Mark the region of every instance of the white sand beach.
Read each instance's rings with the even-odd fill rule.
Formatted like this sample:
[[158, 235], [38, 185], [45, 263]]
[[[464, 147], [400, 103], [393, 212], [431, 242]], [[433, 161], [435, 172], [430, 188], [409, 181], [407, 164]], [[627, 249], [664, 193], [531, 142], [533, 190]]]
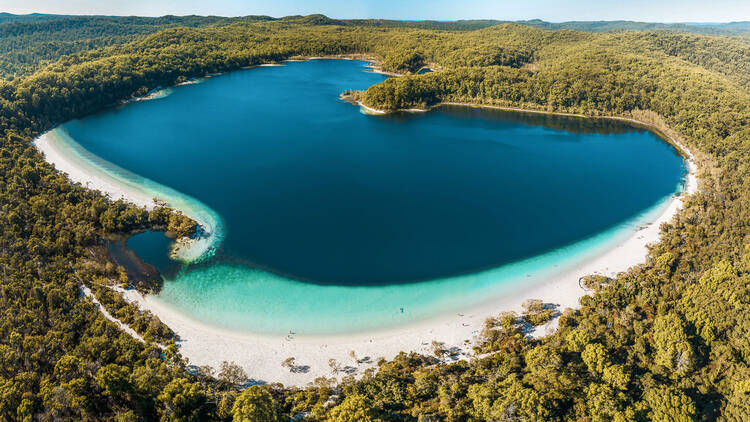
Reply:
[[100, 191], [114, 200], [122, 199], [149, 210], [153, 209], [156, 205], [154, 198], [140, 190], [131, 188], [120, 183], [114, 178], [106, 178], [99, 174], [93, 174], [85, 169], [63, 149], [59, 148], [59, 141], [47, 131], [34, 140], [34, 144], [44, 156], [47, 162], [53, 164], [56, 169], [66, 174], [71, 181], [82, 185], [90, 189]]
[[[413, 351], [430, 354], [432, 341], [444, 342], [447, 348], [458, 348], [462, 359], [472, 355], [471, 347], [481, 329], [486, 318], [495, 316], [504, 311], [520, 311], [523, 301], [531, 298], [558, 305], [560, 310], [578, 307], [579, 299], [587, 293], [579, 285], [579, 277], [596, 273], [611, 276], [645, 261], [647, 245], [659, 240], [659, 225], [669, 221], [682, 207], [682, 198], [698, 190], [694, 156], [676, 140], [671, 140], [687, 154], [687, 166], [689, 171], [683, 196], [674, 197], [651, 224], [634, 229], [625, 239], [609, 249], [573, 268], [539, 280], [531, 280], [526, 285], [481, 305], [413, 324], [377, 332], [348, 335], [316, 336], [303, 337], [292, 334], [275, 336], [236, 333], [204, 324], [163, 305], [152, 297], [144, 296], [133, 290], [121, 291], [125, 298], [154, 313], [180, 336], [179, 348], [192, 366], [209, 365], [217, 369], [222, 361], [233, 361], [244, 368], [251, 380], [265, 383], [280, 382], [286, 385], [303, 386], [319, 377], [345, 376], [343, 371], [334, 374], [329, 365], [329, 359], [334, 359], [347, 371], [359, 377], [367, 368], [377, 368], [376, 361], [381, 357], [391, 359], [402, 351]], [[154, 207], [153, 198], [100, 175], [87, 172], [55, 146], [54, 140], [42, 134], [35, 142], [36, 146], [57, 169], [67, 174], [72, 181], [102, 191], [114, 199], [122, 198], [147, 208]], [[544, 326], [538, 327], [534, 334], [541, 335], [554, 330], [558, 321], [554, 320]], [[282, 362], [289, 357], [295, 357], [294, 371], [282, 366]], [[353, 350], [359, 362], [349, 355]]]
[[56, 169], [66, 174], [71, 181], [82, 185], [90, 189], [98, 190], [113, 200], [121, 199], [150, 210], [157, 206], [166, 204], [177, 209], [197, 222], [201, 229], [199, 237], [191, 239], [185, 238], [178, 239], [174, 244], [172, 250], [173, 257], [184, 262], [192, 262], [198, 260], [211, 253], [215, 242], [220, 242], [221, 228], [217, 218], [212, 215], [212, 211], [204, 206], [188, 207], [185, 201], [174, 201], [175, 197], [157, 197], [154, 193], [125, 182], [121, 179], [101, 170], [95, 170], [91, 164], [85, 163], [66, 147], [62, 143], [57, 134], [52, 130], [42, 134], [34, 140], [34, 145], [43, 153], [46, 161], [54, 165]]

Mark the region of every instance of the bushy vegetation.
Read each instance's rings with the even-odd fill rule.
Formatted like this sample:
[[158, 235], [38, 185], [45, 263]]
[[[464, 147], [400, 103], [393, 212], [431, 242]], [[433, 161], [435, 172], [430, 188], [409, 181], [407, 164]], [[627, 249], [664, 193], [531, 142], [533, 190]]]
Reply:
[[[0, 84], [0, 275], [0, 360], [0, 418], [10, 420], [210, 420], [287, 420], [291, 417], [331, 421], [637, 420], [747, 420], [750, 415], [750, 288], [750, 100], [747, 40], [667, 32], [595, 33], [543, 30], [512, 24], [466, 32], [350, 24], [312, 16], [271, 21], [255, 19], [202, 28], [171, 28], [131, 40], [65, 56], [27, 75]], [[592, 294], [582, 299], [580, 309], [563, 311], [557, 333], [538, 340], [527, 338], [515, 314], [488, 321], [476, 359], [445, 364], [430, 356], [403, 354], [356, 381], [350, 378], [337, 385], [322, 379], [309, 388], [291, 389], [276, 385], [237, 390], [237, 372], [228, 364], [215, 379], [210, 368], [189, 369], [173, 344], [162, 350], [154, 342], [169, 343], [173, 334], [153, 317], [124, 304], [103, 285], [120, 282], [121, 273], [91, 259], [91, 250], [104, 235], [173, 224], [162, 210], [150, 213], [73, 185], [48, 165], [30, 143], [32, 137], [60, 122], [93, 112], [106, 106], [188, 78], [296, 56], [365, 54], [377, 57], [387, 71], [412, 72], [424, 63], [442, 71], [392, 78], [357, 95], [365, 104], [386, 109], [425, 107], [448, 101], [637, 118], [681, 138], [696, 154], [702, 167], [702, 187], [673, 222], [662, 227], [662, 242], [652, 247], [647, 262], [611, 279], [585, 281]], [[128, 322], [149, 341], [143, 345], [106, 320], [78, 291], [81, 283], [90, 285], [113, 314]], [[541, 323], [551, 315], [532, 302], [524, 319]]]
[[180, 26], [195, 27], [218, 24], [229, 20], [225, 18], [211, 17], [179, 17], [167, 16], [159, 18], [124, 17], [84, 17], [45, 15], [36, 15], [24, 16], [6, 15], [0, 17], [0, 76], [6, 79], [10, 79], [31, 73], [47, 63], [57, 60], [60, 56], [72, 54], [82, 51], [131, 41], [136, 37], [154, 33], [166, 28]]
[[[74, 16], [35, 14], [29, 15], [14, 15], [0, 12], [0, 79], [10, 79], [25, 76], [56, 60], [61, 56], [112, 45], [123, 44], [168, 28], [222, 26], [234, 23], [271, 22], [310, 25], [332, 25], [353, 27], [438, 30], [445, 31], [473, 31], [509, 23], [508, 21], [486, 20], [436, 21], [398, 21], [374, 19], [335, 20], [322, 15], [294, 16], [275, 18], [268, 16], [248, 16], [231, 18], [212, 16], [119, 17], [101, 16]], [[621, 21], [615, 22], [577, 22], [551, 23], [538, 20], [516, 22], [524, 26], [556, 30], [564, 29], [591, 32], [661, 30], [709, 34], [734, 34], [736, 39], [747, 41], [750, 33], [750, 22], [708, 25], [660, 24]], [[727, 42], [727, 37], [713, 37], [715, 42]], [[717, 48], [713, 48], [706, 58], [719, 53]], [[733, 60], [734, 64], [739, 65], [741, 60]], [[705, 39], [694, 39], [698, 44]]]

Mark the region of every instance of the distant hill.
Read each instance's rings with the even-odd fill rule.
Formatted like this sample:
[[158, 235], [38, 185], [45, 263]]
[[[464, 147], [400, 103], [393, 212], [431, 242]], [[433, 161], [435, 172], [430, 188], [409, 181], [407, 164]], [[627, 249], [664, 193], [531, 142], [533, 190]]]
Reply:
[[705, 34], [729, 35], [734, 34], [750, 34], [750, 22], [712, 23], [677, 23], [673, 24], [626, 21], [574, 21], [558, 23], [547, 22], [539, 19], [518, 21], [496, 20], [468, 20], [446, 21], [401, 21], [372, 19], [370, 20], [347, 20], [343, 22], [359, 25], [391, 27], [407, 27], [443, 30], [475, 30], [507, 23], [514, 23], [543, 29], [556, 30], [564, 29], [591, 32], [600, 32], [620, 30], [667, 30]]
[[309, 25], [346, 25], [347, 21], [343, 20], [339, 20], [333, 19], [321, 14], [314, 14], [305, 16], [297, 15], [284, 17], [279, 20]]
[[95, 22], [99, 20], [119, 21], [156, 26], [172, 25], [199, 26], [224, 22], [229, 23], [239, 21], [283, 21], [311, 25], [356, 25], [390, 27], [405, 27], [444, 30], [474, 30], [507, 23], [515, 23], [538, 28], [553, 30], [567, 29], [589, 32], [601, 32], [617, 30], [668, 30], [706, 34], [750, 34], [750, 21], [722, 23], [666, 23], [640, 22], [620, 20], [616, 21], [572, 21], [557, 23], [549, 22], [538, 19], [514, 21], [506, 20], [468, 20], [442, 21], [426, 20], [422, 21], [371, 19], [333, 19], [321, 14], [287, 16], [280, 18], [255, 15], [239, 17], [198, 16], [194, 15], [184, 16], [140, 17], [92, 16], [80, 16], [45, 14], [36, 13], [24, 15], [16, 15], [2, 12], [0, 16], [0, 25], [7, 23], [36, 23], [71, 19], [81, 21]]
[[17, 15], [4, 12], [0, 12], [0, 24], [8, 22], [36, 22], [63, 19], [71, 16], [66, 15], [56, 15], [35, 13], [23, 15]]
[[178, 16], [144, 17], [82, 16], [47, 15], [38, 14], [24, 15], [14, 15], [0, 12], [0, 78], [10, 79], [32, 72], [48, 61], [55, 60], [61, 56], [78, 52], [132, 41], [138, 37], [149, 35], [167, 28], [178, 27], [202, 27], [212, 25], [225, 25], [240, 21], [247, 22], [275, 19], [267, 16], [249, 16], [237, 18], [229, 18], [213, 16]]
[[537, 28], [553, 30], [563, 29], [596, 32], [631, 30], [668, 30], [704, 34], [739, 35], [750, 40], [750, 22], [669, 24], [622, 21], [603, 21], [551, 23], [536, 19], [516, 22], [495, 20], [413, 21], [370, 19], [333, 19], [321, 14], [302, 16], [298, 15], [279, 18], [267, 16], [222, 17], [216, 16], [171, 16], [154, 17], [80, 16], [41, 14], [16, 15], [7, 13], [0, 13], [0, 79], [10, 79], [31, 73], [46, 63], [61, 56], [97, 48], [129, 42], [167, 28], [188, 27], [222, 26], [242, 22], [247, 23], [273, 21], [294, 24], [317, 26], [335, 25], [392, 28], [413, 28], [431, 30], [471, 31], [509, 23], [514, 23]]
[[558, 23], [552, 23], [539, 20], [531, 20], [527, 21], [519, 21], [515, 23], [541, 28], [555, 30], [564, 29], [577, 30], [589, 32], [601, 32], [615, 30], [669, 30], [707, 34], [722, 34], [745, 33], [750, 32], [750, 22], [712, 23], [676, 23], [670, 24], [627, 21], [574, 21]]

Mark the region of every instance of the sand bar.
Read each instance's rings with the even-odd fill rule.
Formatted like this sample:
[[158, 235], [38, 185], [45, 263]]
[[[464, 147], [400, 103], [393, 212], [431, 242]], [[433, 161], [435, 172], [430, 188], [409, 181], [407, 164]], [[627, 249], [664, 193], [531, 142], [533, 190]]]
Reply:
[[69, 142], [75, 143], [74, 141], [61, 139], [66, 136], [53, 129], [40, 135], [32, 142], [44, 156], [46, 161], [54, 165], [56, 169], [66, 174], [71, 181], [101, 192], [113, 200], [124, 200], [149, 210], [164, 204], [190, 217], [200, 225], [200, 235], [193, 239], [182, 238], [175, 243], [172, 252], [175, 258], [185, 262], [195, 262], [210, 256], [223, 239], [223, 230], [221, 218], [212, 210], [200, 202], [154, 182], [148, 181], [150, 188], [144, 187], [136, 182], [127, 180], [95, 165], [84, 159], [71, 149]]

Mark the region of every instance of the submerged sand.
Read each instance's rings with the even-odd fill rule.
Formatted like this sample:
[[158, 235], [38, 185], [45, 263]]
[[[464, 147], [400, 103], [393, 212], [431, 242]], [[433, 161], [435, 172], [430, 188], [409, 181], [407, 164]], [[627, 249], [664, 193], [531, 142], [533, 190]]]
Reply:
[[[181, 238], [175, 242], [171, 251], [173, 258], [185, 262], [196, 262], [210, 257], [223, 239], [223, 229], [221, 219], [215, 212], [200, 202], [149, 180], [150, 189], [142, 186], [121, 176], [117, 176], [105, 169], [88, 162], [72, 150], [67, 141], [60, 139], [63, 135], [54, 129], [42, 134], [34, 140], [34, 144], [43, 154], [46, 161], [54, 165], [56, 169], [66, 174], [70, 180], [91, 189], [100, 191], [112, 200], [123, 200], [144, 208], [150, 210], [158, 206], [166, 205], [181, 212], [196, 221], [199, 226], [198, 235], [193, 238]], [[120, 173], [129, 173], [120, 168]]]
[[[402, 351], [432, 354], [432, 341], [441, 342], [458, 354], [453, 359], [465, 359], [472, 355], [471, 347], [477, 341], [485, 320], [504, 311], [521, 311], [521, 304], [527, 299], [532, 298], [557, 305], [560, 310], [577, 307], [580, 299], [587, 292], [578, 284], [581, 277], [591, 274], [612, 276], [644, 261], [647, 254], [647, 245], [659, 241], [660, 224], [670, 221], [682, 207], [683, 197], [697, 191], [696, 164], [692, 155], [677, 139], [671, 139], [687, 156], [685, 161], [689, 171], [683, 195], [673, 197], [650, 224], [634, 228], [618, 244], [575, 266], [513, 288], [504, 295], [480, 305], [415, 323], [379, 331], [345, 335], [299, 336], [293, 333], [282, 335], [260, 335], [239, 333], [205, 324], [167, 306], [152, 296], [144, 296], [135, 291], [116, 288], [127, 299], [152, 312], [178, 334], [181, 353], [188, 358], [191, 365], [219, 367], [222, 361], [234, 362], [243, 367], [253, 381], [266, 383], [279, 382], [289, 385], [303, 386], [319, 377], [341, 377], [348, 374], [362, 375], [367, 368], [376, 368], [378, 358], [391, 359]], [[57, 147], [54, 138], [44, 134], [33, 142], [48, 161], [72, 180], [90, 188], [99, 190], [115, 199], [123, 199], [147, 208], [155, 205], [149, 194], [88, 169], [70, 156], [71, 152]], [[533, 335], [542, 335], [555, 329], [558, 321], [554, 320], [544, 326], [538, 327]], [[296, 358], [293, 368], [282, 367], [282, 362], [290, 357]], [[343, 370], [334, 373], [329, 363], [334, 358]]]

